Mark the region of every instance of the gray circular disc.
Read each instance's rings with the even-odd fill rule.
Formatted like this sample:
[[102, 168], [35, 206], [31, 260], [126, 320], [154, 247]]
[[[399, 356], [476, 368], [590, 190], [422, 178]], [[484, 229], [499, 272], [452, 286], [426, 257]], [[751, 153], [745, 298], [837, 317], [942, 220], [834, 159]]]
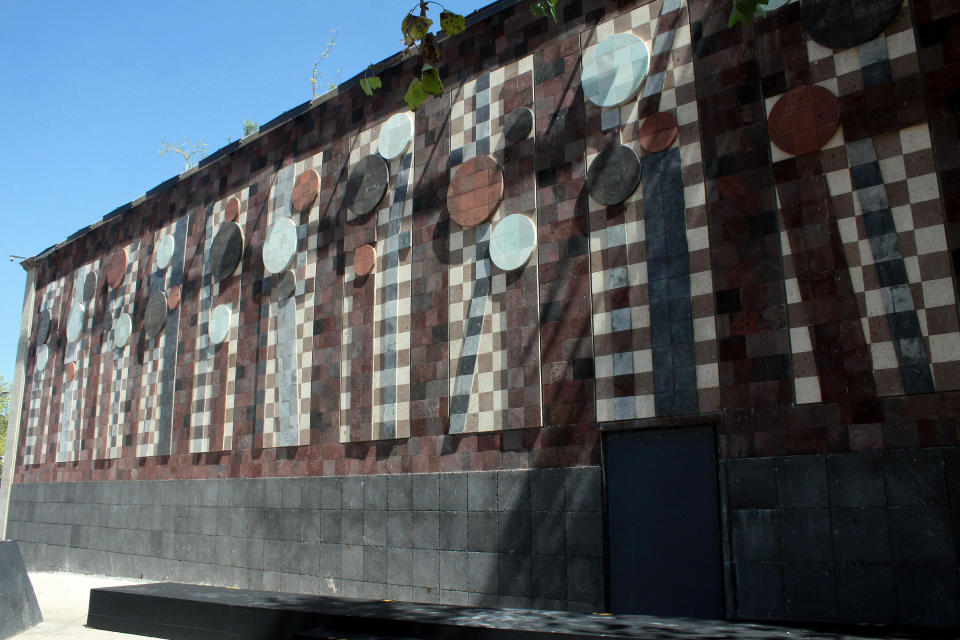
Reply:
[[157, 244], [154, 250], [154, 260], [157, 269], [162, 270], [166, 269], [171, 263], [175, 248], [175, 242], [172, 235], [166, 235]]
[[47, 365], [49, 358], [49, 349], [46, 344], [42, 344], [36, 349], [35, 366], [36, 371], [44, 371]]
[[296, 277], [293, 270], [288, 270], [279, 277], [274, 287], [273, 292], [275, 299], [280, 300], [286, 299], [290, 297], [295, 293], [296, 287]]
[[788, 4], [791, 0], [768, 0], [767, 2], [758, 4], [757, 9], [761, 10], [768, 13], [779, 9]]
[[508, 142], [517, 143], [527, 138], [533, 128], [534, 118], [532, 110], [527, 107], [518, 107], [510, 112], [505, 118], [504, 123], [504, 134]]
[[389, 169], [385, 160], [380, 155], [372, 154], [362, 159], [356, 164], [351, 172], [347, 182], [345, 199], [351, 212], [356, 216], [362, 216], [374, 210], [382, 200], [386, 192], [389, 180]]
[[822, 45], [835, 49], [846, 49], [866, 43], [881, 33], [895, 18], [902, 4], [902, 0], [802, 0], [801, 9], [803, 26], [811, 38]]
[[83, 328], [85, 317], [85, 312], [83, 306], [75, 303], [69, 312], [66, 327], [66, 335], [69, 342], [75, 342], [80, 339]]
[[296, 257], [298, 242], [298, 231], [296, 222], [290, 218], [278, 218], [273, 224], [269, 230], [262, 249], [263, 262], [267, 272], [273, 274], [279, 273], [287, 269]]
[[213, 344], [220, 344], [226, 340], [229, 335], [232, 316], [231, 308], [227, 305], [223, 304], [214, 308], [210, 315], [208, 326], [208, 336]]
[[532, 221], [524, 214], [511, 214], [499, 222], [490, 237], [489, 249], [490, 257], [494, 264], [504, 271], [512, 271], [523, 267], [530, 258], [536, 246], [536, 228]]
[[49, 338], [51, 322], [51, 318], [49, 310], [44, 309], [40, 313], [37, 320], [37, 327], [36, 331], [37, 341], [38, 344], [45, 344]]
[[168, 303], [165, 293], [158, 291], [150, 295], [147, 302], [144, 319], [144, 327], [147, 336], [152, 339], [156, 338], [162, 331], [166, 322], [168, 311]]
[[95, 272], [92, 271], [86, 274], [82, 291], [82, 299], [84, 303], [89, 303], [93, 298], [96, 292], [97, 280], [97, 276]]
[[239, 225], [234, 222], [225, 222], [221, 226], [213, 240], [210, 256], [211, 268], [215, 281], [221, 281], [233, 273], [242, 256], [244, 243], [242, 231]]
[[115, 349], [121, 349], [125, 347], [129, 341], [132, 331], [132, 320], [129, 314], [123, 313], [114, 321], [112, 341]]
[[594, 104], [601, 107], [613, 107], [625, 103], [635, 94], [648, 73], [650, 64], [650, 52], [642, 39], [631, 33], [619, 33], [606, 38], [583, 56], [581, 82], [585, 97]]
[[598, 203], [609, 206], [622, 203], [635, 191], [640, 179], [640, 162], [635, 152], [628, 147], [621, 145], [616, 145], [604, 149], [594, 160], [588, 169], [586, 186], [589, 194]]

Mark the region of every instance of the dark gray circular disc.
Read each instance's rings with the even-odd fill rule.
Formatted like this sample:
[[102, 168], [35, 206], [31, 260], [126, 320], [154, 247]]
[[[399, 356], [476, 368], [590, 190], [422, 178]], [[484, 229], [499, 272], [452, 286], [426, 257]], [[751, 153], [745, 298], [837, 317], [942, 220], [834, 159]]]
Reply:
[[210, 257], [211, 267], [215, 281], [221, 281], [232, 274], [241, 258], [243, 251], [243, 234], [238, 224], [234, 222], [225, 222], [221, 226], [213, 240]]
[[835, 49], [844, 49], [854, 47], [870, 41], [882, 32], [896, 16], [902, 4], [902, 0], [802, 0], [801, 9], [803, 26], [811, 38], [822, 45]]
[[49, 310], [46, 309], [41, 311], [38, 317], [36, 335], [38, 344], [44, 344], [48, 341], [50, 333], [51, 318]]
[[527, 138], [533, 126], [533, 112], [527, 107], [518, 107], [510, 112], [505, 118], [504, 123], [504, 134], [507, 140], [513, 143], [517, 143]]
[[288, 270], [279, 277], [274, 287], [273, 294], [276, 300], [282, 300], [290, 297], [295, 293], [296, 287], [296, 277], [293, 270]]
[[366, 215], [377, 207], [385, 195], [389, 179], [389, 169], [387, 163], [380, 155], [372, 154], [360, 160], [353, 168], [347, 182], [345, 198], [350, 211], [356, 216]]
[[86, 276], [84, 282], [82, 293], [82, 298], [84, 303], [89, 303], [95, 295], [97, 283], [97, 276], [95, 272], [91, 271]]
[[150, 295], [146, 306], [144, 322], [146, 335], [152, 339], [157, 337], [163, 329], [167, 318], [168, 308], [167, 300], [164, 293], [157, 291]]
[[589, 194], [597, 202], [604, 205], [612, 205], [619, 204], [626, 200], [636, 189], [640, 178], [640, 163], [636, 153], [628, 147], [621, 145], [605, 148], [594, 160], [588, 169], [586, 185]]

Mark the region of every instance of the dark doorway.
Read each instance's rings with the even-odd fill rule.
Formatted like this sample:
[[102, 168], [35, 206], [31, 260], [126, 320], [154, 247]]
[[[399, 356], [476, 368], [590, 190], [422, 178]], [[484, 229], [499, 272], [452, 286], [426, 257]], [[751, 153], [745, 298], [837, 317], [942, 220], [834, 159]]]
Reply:
[[691, 617], [721, 619], [724, 615], [718, 486], [714, 426], [698, 426], [609, 432], [604, 435], [604, 469], [606, 482], [610, 609], [612, 613]]

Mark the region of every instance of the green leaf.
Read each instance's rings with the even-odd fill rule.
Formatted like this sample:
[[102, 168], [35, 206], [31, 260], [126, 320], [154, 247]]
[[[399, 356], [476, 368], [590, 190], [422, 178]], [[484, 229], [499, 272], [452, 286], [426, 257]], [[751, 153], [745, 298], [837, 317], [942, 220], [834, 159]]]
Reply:
[[421, 78], [421, 86], [424, 92], [431, 95], [438, 96], [442, 94], [444, 86], [441, 80], [437, 69], [425, 63], [422, 71]]
[[369, 84], [369, 80], [366, 78], [362, 78], [359, 83], [361, 89], [368, 97], [373, 95], [373, 91]]
[[450, 36], [454, 36], [464, 31], [466, 27], [464, 16], [451, 12], [443, 11], [440, 15], [440, 19], [441, 27], [444, 33]]
[[403, 20], [401, 26], [401, 30], [404, 37], [404, 42], [407, 47], [413, 46], [418, 41], [424, 39], [434, 21], [425, 16], [415, 16], [409, 13]]
[[404, 99], [411, 111], [415, 111], [424, 104], [428, 97], [428, 95], [424, 89], [420, 79], [415, 78], [411, 83], [404, 97]]
[[378, 90], [382, 87], [382, 83], [381, 79], [377, 76], [371, 76], [367, 78], [368, 85], [372, 92], [373, 91]]
[[423, 39], [420, 46], [420, 54], [426, 64], [437, 65], [441, 62], [441, 51], [438, 39], [434, 34], [428, 33]]

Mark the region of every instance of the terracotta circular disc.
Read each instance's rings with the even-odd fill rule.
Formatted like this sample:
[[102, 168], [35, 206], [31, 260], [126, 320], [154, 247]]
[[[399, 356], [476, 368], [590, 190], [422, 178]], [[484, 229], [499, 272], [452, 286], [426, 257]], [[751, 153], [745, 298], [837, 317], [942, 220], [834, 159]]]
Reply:
[[214, 278], [218, 282], [230, 276], [235, 270], [242, 256], [244, 241], [242, 231], [238, 224], [234, 222], [224, 222], [215, 236], [211, 246], [210, 255], [210, 263]]
[[639, 142], [644, 150], [653, 153], [664, 151], [672, 145], [678, 133], [678, 126], [675, 116], [669, 112], [659, 112], [646, 118], [639, 131]]
[[36, 334], [38, 344], [45, 344], [49, 339], [51, 323], [51, 316], [49, 310], [43, 309], [38, 316]]
[[373, 272], [376, 262], [376, 250], [372, 245], [367, 244], [358, 248], [355, 253], [353, 262], [354, 270], [357, 276], [366, 276]]
[[804, 155], [820, 149], [833, 135], [839, 125], [839, 103], [833, 93], [823, 87], [806, 85], [794, 89], [781, 96], [772, 109], [768, 121], [769, 138], [781, 149], [795, 155]]
[[597, 203], [608, 206], [615, 205], [622, 203], [635, 191], [640, 180], [641, 167], [639, 159], [633, 149], [622, 145], [614, 145], [605, 149], [599, 153], [588, 168], [586, 180], [586, 186], [589, 194]]
[[902, 0], [802, 0], [801, 9], [803, 27], [812, 39], [824, 46], [836, 49], [845, 49], [863, 44], [875, 38], [894, 20], [902, 5]]
[[313, 169], [309, 169], [301, 173], [296, 180], [292, 193], [292, 202], [294, 209], [302, 213], [308, 211], [311, 207], [316, 199], [319, 189], [320, 181], [320, 175]]
[[165, 325], [169, 309], [168, 302], [164, 293], [160, 291], [155, 291], [148, 299], [144, 315], [144, 327], [146, 334], [149, 338], [154, 339], [161, 333]]
[[108, 260], [106, 266], [106, 278], [108, 283], [111, 288], [118, 288], [123, 282], [126, 274], [126, 270], [128, 262], [128, 255], [125, 249], [122, 248], [115, 251]]
[[273, 290], [273, 295], [276, 300], [282, 300], [291, 297], [296, 292], [296, 276], [293, 270], [288, 270], [280, 276]]
[[76, 367], [75, 363], [71, 362], [65, 365], [64, 371], [64, 375], [66, 382], [70, 382], [74, 380], [76, 375]]
[[224, 210], [225, 220], [231, 222], [236, 221], [239, 215], [240, 209], [240, 202], [238, 198], [234, 196], [227, 201], [224, 206]]
[[176, 309], [179, 305], [181, 297], [181, 290], [179, 286], [172, 286], [167, 293], [167, 298], [168, 310], [172, 310]]
[[82, 299], [84, 303], [89, 303], [93, 298], [96, 292], [97, 282], [97, 276], [95, 272], [91, 271], [86, 275], [83, 286]]
[[464, 227], [473, 227], [489, 219], [501, 202], [504, 192], [504, 176], [499, 166], [492, 156], [477, 156], [456, 168], [447, 192], [447, 204], [451, 218]]

